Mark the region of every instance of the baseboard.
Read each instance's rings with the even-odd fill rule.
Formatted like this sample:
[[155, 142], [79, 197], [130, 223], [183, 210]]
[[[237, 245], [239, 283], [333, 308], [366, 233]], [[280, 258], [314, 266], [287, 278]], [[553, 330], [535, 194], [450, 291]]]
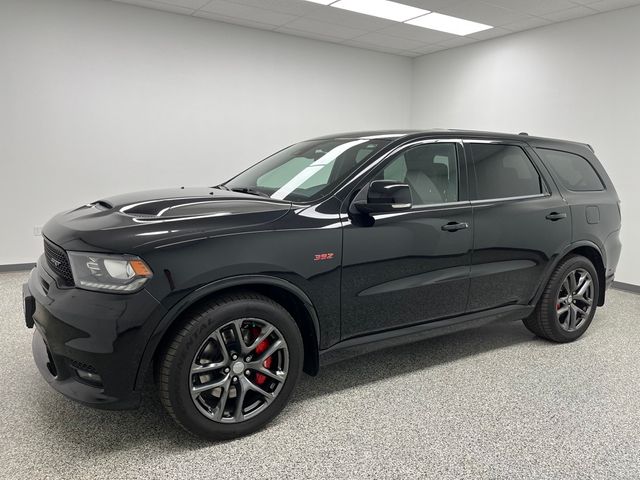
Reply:
[[622, 282], [615, 281], [612, 283], [612, 287], [616, 289], [634, 293], [639, 294], [640, 294], [640, 286], [632, 284], [630, 284]]
[[30, 270], [35, 267], [36, 263], [23, 263], [21, 264], [14, 264], [0, 265], [0, 272], [7, 272], [26, 271]]

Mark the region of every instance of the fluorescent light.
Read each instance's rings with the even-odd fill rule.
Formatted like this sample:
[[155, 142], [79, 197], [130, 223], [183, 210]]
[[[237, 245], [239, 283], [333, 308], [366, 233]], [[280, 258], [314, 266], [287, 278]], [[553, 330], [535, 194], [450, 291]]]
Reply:
[[493, 28], [492, 26], [487, 25], [447, 15], [436, 13], [431, 13], [426, 15], [407, 21], [405, 23], [417, 26], [445, 32], [462, 36]]
[[368, 15], [379, 17], [400, 22], [403, 22], [426, 14], [430, 11], [387, 0], [338, 0], [330, 6]]
[[492, 26], [430, 11], [388, 0], [306, 0], [306, 1], [334, 7], [359, 13], [378, 17], [453, 34], [463, 36], [493, 28]]

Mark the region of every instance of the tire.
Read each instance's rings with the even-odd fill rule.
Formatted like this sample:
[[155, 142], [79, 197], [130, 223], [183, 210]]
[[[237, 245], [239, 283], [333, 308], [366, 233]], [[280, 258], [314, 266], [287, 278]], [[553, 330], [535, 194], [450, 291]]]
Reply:
[[[585, 257], [578, 255], [572, 255], [561, 261], [552, 274], [534, 311], [529, 317], [523, 320], [525, 327], [538, 336], [555, 342], [564, 343], [574, 341], [584, 334], [593, 320], [599, 299], [599, 282], [596, 270], [591, 261]], [[580, 284], [585, 290], [584, 296], [578, 295]], [[591, 282], [589, 287], [585, 287], [587, 280]], [[571, 315], [577, 311], [575, 320]], [[573, 274], [573, 283], [569, 276]], [[585, 300], [589, 297], [590, 303]]]
[[[277, 416], [286, 404], [301, 374], [303, 361], [303, 345], [300, 332], [293, 318], [282, 306], [266, 296], [251, 292], [241, 292], [218, 297], [188, 313], [178, 330], [166, 345], [159, 359], [158, 372], [158, 383], [161, 402], [173, 419], [189, 433], [211, 440], [224, 440], [253, 433]], [[192, 394], [192, 390], [203, 388], [202, 392]], [[276, 349], [271, 355], [269, 349]], [[214, 389], [210, 385], [220, 385]]]

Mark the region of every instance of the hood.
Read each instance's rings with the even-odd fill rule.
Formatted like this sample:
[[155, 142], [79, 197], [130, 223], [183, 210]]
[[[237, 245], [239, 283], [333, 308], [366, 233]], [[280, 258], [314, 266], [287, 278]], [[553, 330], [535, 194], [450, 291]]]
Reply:
[[253, 195], [212, 188], [182, 188], [147, 191], [108, 197], [57, 215], [43, 227], [43, 235], [66, 250], [105, 252], [134, 253], [178, 242], [190, 241], [227, 233], [244, 231], [273, 222], [286, 214], [291, 208], [291, 203]]

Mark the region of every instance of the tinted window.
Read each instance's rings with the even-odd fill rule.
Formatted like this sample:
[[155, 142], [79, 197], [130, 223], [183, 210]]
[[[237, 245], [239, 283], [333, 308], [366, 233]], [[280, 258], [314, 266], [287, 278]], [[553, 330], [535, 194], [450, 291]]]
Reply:
[[579, 191], [586, 191], [603, 190], [604, 186], [601, 180], [589, 162], [584, 158], [578, 155], [566, 152], [539, 148], [537, 151], [539, 154], [557, 175], [564, 186], [570, 190]]
[[478, 199], [486, 199], [503, 198], [533, 195], [543, 193], [542, 181], [537, 171], [523, 150], [517, 146], [493, 144], [470, 144], [474, 164], [477, 182], [477, 191]]
[[377, 179], [393, 180], [408, 184], [410, 188], [414, 205], [424, 205], [438, 203], [454, 202], [458, 200], [458, 165], [456, 153], [456, 144], [450, 144], [432, 143], [411, 147], [392, 159], [388, 165], [378, 174]]

